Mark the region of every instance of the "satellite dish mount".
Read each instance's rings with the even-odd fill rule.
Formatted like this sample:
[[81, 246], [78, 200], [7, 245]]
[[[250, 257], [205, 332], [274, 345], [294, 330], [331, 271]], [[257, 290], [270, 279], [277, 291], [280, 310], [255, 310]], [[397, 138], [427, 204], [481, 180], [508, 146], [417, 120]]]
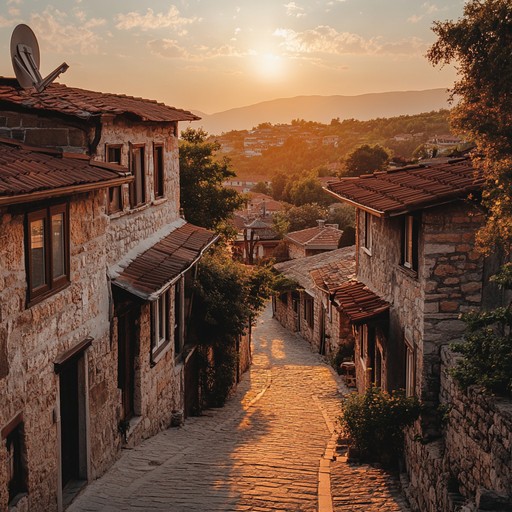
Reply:
[[37, 92], [41, 92], [57, 78], [60, 74], [65, 72], [69, 66], [65, 63], [62, 64], [43, 79], [39, 71], [40, 57], [39, 46], [35, 34], [28, 25], [20, 24], [15, 28], [11, 37], [10, 51], [14, 70], [17, 79], [21, 87], [25, 89], [35, 88]]

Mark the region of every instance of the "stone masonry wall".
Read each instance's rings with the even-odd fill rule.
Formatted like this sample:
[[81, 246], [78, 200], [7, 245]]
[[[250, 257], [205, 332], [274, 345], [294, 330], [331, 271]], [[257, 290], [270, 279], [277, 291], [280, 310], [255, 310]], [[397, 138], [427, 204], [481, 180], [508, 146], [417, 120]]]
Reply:
[[305, 249], [301, 246], [295, 243], [288, 241], [287, 240], [289, 258], [292, 259], [302, 258], [306, 256], [306, 254]]
[[275, 310], [274, 315], [277, 320], [287, 329], [292, 332], [297, 332], [297, 313], [294, 311], [292, 303], [292, 294], [289, 292], [287, 292], [287, 303], [284, 303], [278, 295], [275, 299]]
[[464, 501], [470, 510], [509, 510], [512, 504], [512, 402], [508, 399], [494, 397], [483, 393], [475, 386], [465, 391], [458, 386], [447, 370], [453, 366], [458, 357], [447, 347], [443, 347], [441, 370], [441, 401], [444, 426], [441, 439], [424, 445], [408, 435], [406, 446], [406, 459], [410, 482], [406, 489], [413, 511], [442, 512], [456, 512]]
[[[118, 403], [115, 350], [110, 347], [106, 269], [105, 234], [108, 220], [104, 213], [102, 192], [78, 196], [70, 202], [70, 286], [27, 309], [26, 302], [26, 282], [24, 231], [24, 214], [22, 210], [3, 211], [0, 218], [0, 332], [6, 341], [7, 373], [0, 381], [0, 396], [6, 397], [0, 409], [0, 427], [4, 426], [19, 412], [23, 412], [29, 495], [27, 500], [29, 509], [51, 511], [57, 508], [58, 449], [57, 422], [59, 376], [55, 373], [53, 363], [57, 356], [88, 336], [92, 336], [94, 340], [84, 356], [88, 359], [90, 395], [90, 439], [94, 438], [95, 449], [91, 457], [91, 478], [115, 459], [120, 442], [117, 432], [116, 408]], [[5, 443], [0, 444], [0, 510], [7, 509], [6, 458]], [[98, 400], [96, 390], [103, 390]]]

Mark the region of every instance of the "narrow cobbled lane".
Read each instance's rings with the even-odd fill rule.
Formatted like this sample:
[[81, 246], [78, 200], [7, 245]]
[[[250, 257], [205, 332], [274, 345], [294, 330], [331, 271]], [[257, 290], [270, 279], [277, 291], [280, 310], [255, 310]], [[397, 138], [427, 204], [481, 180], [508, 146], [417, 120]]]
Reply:
[[[245, 376], [235, 395], [224, 408], [208, 410], [202, 416], [188, 419], [182, 428], [172, 428], [146, 441], [133, 450], [126, 450], [120, 459], [105, 476], [90, 485], [68, 510], [76, 512], [95, 511], [143, 511], [158, 510], [171, 512], [210, 511], [302, 511], [331, 511], [330, 482], [332, 478], [334, 494], [340, 488], [355, 493], [354, 485], [357, 480], [362, 487], [355, 500], [365, 507], [387, 504], [390, 508], [374, 508], [380, 510], [403, 510], [389, 493], [389, 477], [377, 470], [379, 485], [375, 486], [375, 474], [368, 481], [364, 479], [365, 467], [353, 467], [345, 463], [329, 463], [328, 457], [333, 454], [333, 433], [340, 403], [339, 382], [331, 370], [305, 341], [287, 332], [272, 317], [268, 307], [260, 318], [253, 334], [253, 366]], [[364, 510], [352, 507], [350, 500], [338, 499], [334, 496], [335, 510]], [[380, 500], [383, 491], [386, 500]]]

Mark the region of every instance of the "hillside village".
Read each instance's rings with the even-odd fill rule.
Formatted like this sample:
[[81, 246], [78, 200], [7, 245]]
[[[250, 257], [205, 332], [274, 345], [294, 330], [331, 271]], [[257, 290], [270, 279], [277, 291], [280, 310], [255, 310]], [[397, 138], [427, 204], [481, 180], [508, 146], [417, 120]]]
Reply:
[[[251, 131], [234, 131], [213, 138], [220, 143], [216, 155], [200, 132], [188, 131], [203, 162], [226, 162], [237, 172], [221, 185], [245, 195], [236, 197], [242, 204], [213, 228], [188, 222], [180, 192], [180, 126], [200, 120], [191, 111], [142, 98], [70, 87], [56, 82], [25, 87], [15, 78], [0, 77], [0, 488], [0, 512], [143, 509], [136, 497], [146, 492], [164, 510], [187, 510], [190, 485], [210, 484], [208, 496], [192, 496], [195, 510], [258, 510], [268, 493], [276, 510], [349, 510], [357, 501], [340, 482], [344, 477], [369, 510], [464, 512], [512, 510], [512, 411], [509, 390], [462, 383], [457, 375], [467, 328], [463, 317], [510, 304], [510, 293], [490, 278], [511, 259], [506, 250], [483, 254], [476, 241], [487, 220], [484, 207], [487, 176], [474, 161], [473, 145], [450, 133], [446, 111], [368, 121], [333, 119], [329, 126], [297, 119], [289, 125], [262, 124]], [[378, 396], [417, 411], [393, 439], [399, 448], [382, 460], [363, 451], [340, 418], [351, 397]], [[348, 154], [364, 144], [382, 144], [392, 152], [380, 168], [349, 176], [346, 166]], [[241, 479], [240, 489], [222, 487]], [[293, 209], [306, 224], [294, 224]], [[279, 173], [287, 175], [278, 194]], [[509, 336], [507, 329], [486, 334]], [[194, 466], [185, 476], [187, 457]], [[276, 403], [265, 401], [280, 391]], [[273, 434], [270, 448], [262, 443]]]

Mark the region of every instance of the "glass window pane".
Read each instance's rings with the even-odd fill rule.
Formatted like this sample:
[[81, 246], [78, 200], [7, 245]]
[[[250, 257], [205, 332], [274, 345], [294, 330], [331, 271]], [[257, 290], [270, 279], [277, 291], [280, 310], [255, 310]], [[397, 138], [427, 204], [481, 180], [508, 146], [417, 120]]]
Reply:
[[64, 213], [52, 215], [51, 220], [52, 252], [52, 271], [53, 279], [55, 279], [66, 274], [65, 263], [65, 245], [64, 237], [65, 239], [64, 226]]
[[30, 239], [31, 279], [31, 287], [34, 289], [46, 284], [45, 265], [46, 260], [45, 247], [45, 228], [43, 219], [31, 221], [30, 224]]

